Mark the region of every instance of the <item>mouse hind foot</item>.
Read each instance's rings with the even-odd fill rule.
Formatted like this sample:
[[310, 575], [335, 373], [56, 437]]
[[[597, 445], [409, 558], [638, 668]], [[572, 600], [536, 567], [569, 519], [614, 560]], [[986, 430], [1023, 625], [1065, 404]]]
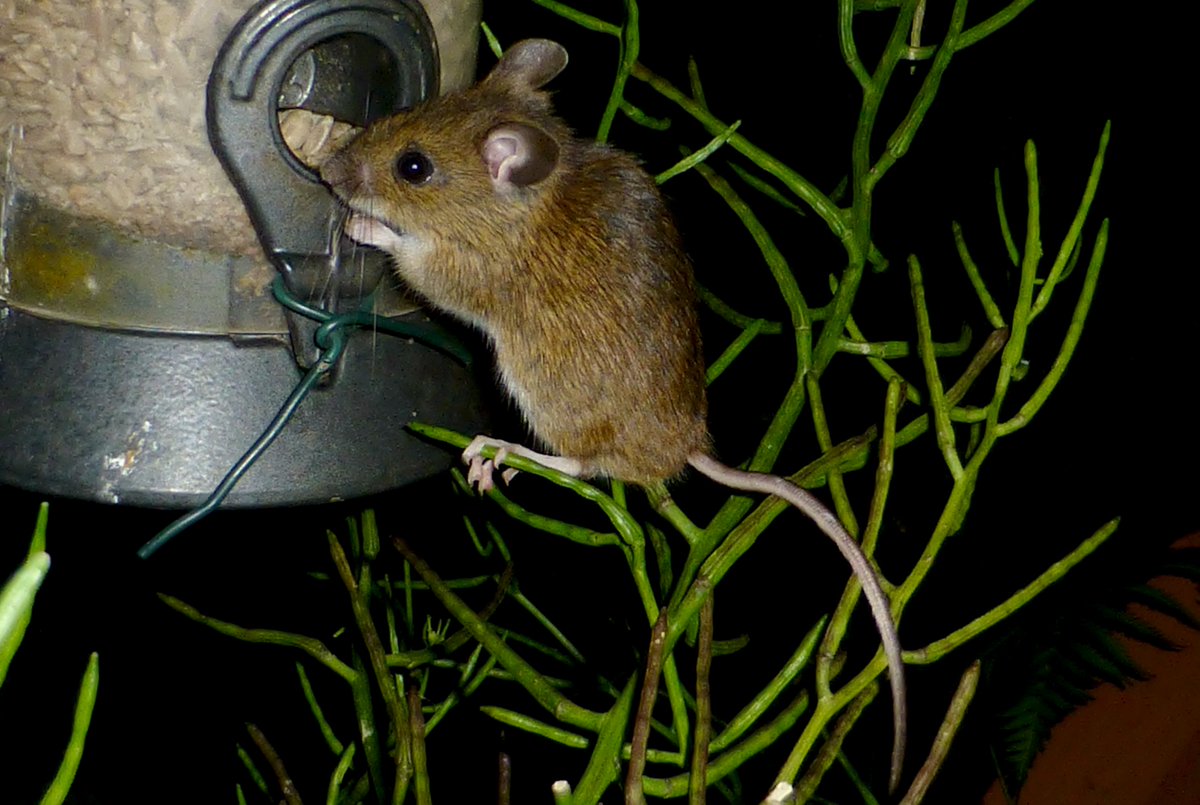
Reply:
[[[514, 455], [534, 461], [546, 467], [578, 478], [583, 472], [582, 463], [575, 459], [541, 453], [519, 444], [482, 435], [478, 435], [467, 447], [462, 454], [462, 461], [468, 465], [468, 483], [482, 492], [486, 492], [494, 488], [493, 474], [503, 463], [508, 456]], [[510, 468], [503, 471], [502, 478], [507, 485], [517, 473], [517, 470]], [[482, 451], [487, 447], [496, 448], [493, 459], [487, 459], [482, 456]]]

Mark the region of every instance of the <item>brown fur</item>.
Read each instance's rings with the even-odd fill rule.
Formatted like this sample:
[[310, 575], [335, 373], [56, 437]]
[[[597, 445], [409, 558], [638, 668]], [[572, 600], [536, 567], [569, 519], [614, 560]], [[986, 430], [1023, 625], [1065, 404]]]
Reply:
[[[708, 451], [704, 375], [690, 266], [668, 212], [651, 178], [626, 153], [577, 138], [552, 114], [548, 98], [526, 64], [503, 69], [504, 61], [479, 85], [375, 124], [325, 167], [322, 175], [352, 207], [431, 247], [418, 261], [396, 253], [398, 273], [432, 304], [479, 326], [493, 341], [501, 378], [538, 438], [553, 452], [582, 461], [585, 475], [604, 475], [644, 485], [678, 476], [692, 453]], [[480, 152], [489, 133], [501, 125], [530, 124], [558, 144], [557, 164], [542, 181], [501, 193], [494, 186]], [[392, 168], [397, 156], [415, 149], [431, 158], [436, 170], [427, 183], [414, 186], [397, 179]]]
[[[361, 218], [385, 222], [387, 230], [354, 232], [392, 252], [399, 274], [431, 303], [479, 326], [492, 338], [503, 383], [544, 445], [559, 455], [580, 461], [583, 476], [604, 475], [644, 485], [671, 479], [689, 465], [730, 488], [779, 495], [809, 516], [839, 547], [860, 579], [883, 640], [892, 680], [895, 733], [890, 784], [894, 791], [903, 765], [905, 693], [901, 648], [884, 594], [868, 560], [832, 513], [809, 493], [778, 477], [733, 470], [708, 457], [704, 370], [694, 303], [692, 269], [656, 186], [629, 155], [574, 137], [552, 113], [542, 86], [565, 65], [565, 50], [542, 39], [514, 44], [483, 83], [373, 126], [323, 168], [322, 176]], [[409, 183], [394, 172], [397, 157], [416, 151], [434, 165], [425, 182]]]

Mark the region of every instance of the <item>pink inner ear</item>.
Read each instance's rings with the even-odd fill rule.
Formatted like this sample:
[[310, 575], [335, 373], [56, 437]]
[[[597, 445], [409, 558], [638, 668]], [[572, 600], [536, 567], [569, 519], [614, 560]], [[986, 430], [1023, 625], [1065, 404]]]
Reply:
[[492, 135], [485, 143], [482, 154], [484, 160], [494, 181], [501, 182], [507, 182], [511, 172], [512, 160], [518, 156], [520, 146], [516, 137], [509, 135]]

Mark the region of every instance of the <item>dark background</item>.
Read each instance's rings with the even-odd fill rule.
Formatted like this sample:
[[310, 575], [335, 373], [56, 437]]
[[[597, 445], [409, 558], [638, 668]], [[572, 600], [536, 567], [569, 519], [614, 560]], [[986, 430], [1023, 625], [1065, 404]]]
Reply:
[[[922, 258], [937, 338], [952, 341], [965, 321], [983, 338], [984, 323], [954, 255], [949, 222], [958, 219], [1001, 300], [1012, 294], [992, 205], [992, 170], [999, 165], [1018, 242], [1023, 231], [1022, 144], [1035, 139], [1040, 156], [1045, 250], [1052, 251], [1070, 221], [1106, 119], [1114, 122], [1106, 169], [1085, 237], [1092, 239], [1101, 216], [1112, 219], [1109, 250], [1086, 332], [1064, 381], [1032, 425], [999, 445], [984, 474], [970, 516], [907, 613], [901, 636], [910, 648], [938, 637], [1004, 597], [1115, 515], [1123, 520], [1114, 544], [1075, 572], [1085, 579], [1196, 530], [1197, 434], [1191, 390], [1197, 341], [1191, 317], [1196, 285], [1190, 214], [1194, 167], [1183, 116], [1192, 106], [1177, 71], [1180, 21], [1129, 6], [1038, 1], [1008, 28], [956, 56], [911, 152], [879, 186], [875, 240], [894, 266], [863, 281], [858, 318], [874, 338], [911, 338], [911, 314], [903, 261], [910, 252]], [[329, 569], [325, 536], [365, 503], [310, 509], [219, 514], [146, 564], [133, 552], [172, 516], [56, 499], [51, 502], [49, 549], [55, 564], [38, 598], [32, 625], [0, 696], [0, 766], [5, 802], [32, 802], [51, 777], [68, 733], [75, 692], [88, 652], [101, 653], [101, 692], [76, 789], [77, 802], [232, 802], [243, 721], [259, 723], [289, 759], [310, 800], [319, 801], [328, 762], [304, 712], [289, 650], [235, 643], [180, 618], [152, 596], [164, 590], [228, 620], [326, 636], [347, 620], [343, 595], [304, 573]], [[804, 3], [803, 16], [782, 17], [777, 3], [702, 5], [674, 1], [643, 4], [641, 61], [683, 87], [687, 55], [696, 56], [714, 114], [744, 121], [740, 132], [827, 190], [844, 175], [859, 96], [837, 53], [833, 4]], [[619, 678], [633, 667], [646, 635], [619, 559], [505, 528], [529, 568], [521, 576], [525, 592], [560, 608], [588, 655]], [[749, 632], [766, 669], [773, 668], [769, 628], [785, 629], [778, 651], [828, 607], [845, 574], [833, 551], [811, 539], [774, 538], [752, 552], [722, 586], [718, 638]], [[489, 801], [495, 751], [502, 745], [513, 751], [521, 801], [545, 801], [549, 780], [578, 777], [582, 756], [523, 741], [462, 707], [461, 726], [430, 737], [434, 792], [439, 802]], [[684, 176], [666, 185], [700, 278], [747, 313], [777, 318], [783, 315], [764, 268], [739, 225], [696, 176]], [[525, 36], [557, 37], [571, 52], [571, 66], [554, 85], [560, 110], [579, 132], [593, 132], [616, 64], [615, 40], [576, 29], [530, 3], [489, 4], [485, 16], [504, 44]], [[447, 572], [480, 572], [461, 533], [459, 506], [443, 478], [375, 500], [383, 534], [403, 534]], [[948, 482], [929, 440], [902, 452], [880, 561], [898, 575], [929, 528]], [[713, 387], [714, 439], [725, 458], [739, 461], [774, 406], [790, 368], [772, 373], [773, 347], [764, 340], [761, 357]], [[773, 230], [812, 304], [824, 302], [827, 275], [840, 271], [843, 253], [814, 216], [799, 221], [747, 193]], [[824, 383], [835, 438], [856, 435], [878, 419], [883, 389], [858, 358], [840, 356]], [[709, 138], [664, 101], [632, 80], [627, 97], [653, 115], [673, 117], [671, 133], [649, 136], [619, 117], [612, 139], [642, 155], [653, 172], [673, 162], [677, 142], [696, 148]], [[929, 802], [973, 802], [992, 779], [983, 713], [967, 730]], [[987, 645], [963, 649], [934, 668], [913, 669], [914, 755], [920, 755], [957, 675]], [[15, 567], [26, 549], [39, 495], [0, 489], [0, 569]], [[1019, 400], [1052, 361], [1082, 276], [1082, 266], [1034, 334], [1029, 381], [1013, 389]], [[878, 780], [889, 738], [883, 696], [859, 732], [860, 762]], [[923, 76], [900, 68], [880, 128], [887, 132]], [[752, 661], [727, 660], [725, 718], [740, 703], [737, 679], [755, 679]], [[726, 324], [705, 318], [710, 354], [733, 337]], [[747, 770], [748, 799], [779, 764], [774, 759]], [[580, 4], [610, 21], [622, 14], [619, 2]], [[310, 667], [318, 689], [335, 701], [339, 684]], [[929, 37], [943, 29], [944, 4], [930, 3]], [[869, 488], [864, 472], [851, 480], [851, 494], [865, 507]], [[976, 1], [968, 19], [976, 22], [1002, 4]], [[785, 466], [797, 466], [813, 454], [801, 439]], [[868, 25], [859, 43], [869, 65], [873, 33]], [[899, 364], [909, 377], [921, 377], [914, 364]]]

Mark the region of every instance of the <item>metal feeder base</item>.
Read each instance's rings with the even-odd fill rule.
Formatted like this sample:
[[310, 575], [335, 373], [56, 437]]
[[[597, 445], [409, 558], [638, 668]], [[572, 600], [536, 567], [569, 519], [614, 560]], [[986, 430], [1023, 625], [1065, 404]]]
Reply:
[[[202, 502], [264, 430], [301, 377], [288, 347], [275, 340], [240, 342], [221, 336], [187, 336], [98, 329], [40, 318], [11, 309], [0, 310], [0, 483], [52, 494], [146, 507], [189, 508]], [[362, 496], [398, 487], [442, 471], [457, 460], [453, 451], [423, 441], [405, 430], [406, 422], [421, 420], [473, 434], [485, 421], [471, 371], [426, 346], [360, 330], [351, 337], [336, 383], [315, 389], [303, 402], [289, 424], [228, 497], [226, 506], [249, 507], [318, 503]]]

